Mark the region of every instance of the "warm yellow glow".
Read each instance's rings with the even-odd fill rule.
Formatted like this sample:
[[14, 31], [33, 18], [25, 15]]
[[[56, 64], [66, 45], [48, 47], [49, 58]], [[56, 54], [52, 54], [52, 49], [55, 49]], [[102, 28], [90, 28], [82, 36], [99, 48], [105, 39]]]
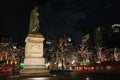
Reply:
[[13, 61], [11, 61], [11, 64], [13, 64]]
[[17, 61], [15, 61], [15, 64], [17, 64]]
[[95, 62], [97, 63], [101, 63], [101, 61], [99, 60], [97, 61]]
[[6, 63], [7, 65], [8, 63], [8, 59]]
[[85, 58], [84, 57], [83, 62], [86, 62], [87, 59]]
[[58, 66], [61, 67], [62, 65], [63, 64], [59, 63]]
[[2, 59], [2, 55], [0, 59], [2, 62], [3, 57]]
[[27, 78], [27, 80], [48, 80], [50, 78], [48, 77], [41, 77], [37, 78]]
[[86, 62], [90, 62], [87, 58], [86, 61]]
[[87, 77], [86, 76], [86, 80], [89, 80], [91, 78]]

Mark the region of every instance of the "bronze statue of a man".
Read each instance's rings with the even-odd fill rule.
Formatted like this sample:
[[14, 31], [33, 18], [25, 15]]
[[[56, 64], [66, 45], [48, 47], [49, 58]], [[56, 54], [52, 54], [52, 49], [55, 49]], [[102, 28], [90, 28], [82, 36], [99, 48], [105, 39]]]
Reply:
[[29, 34], [33, 34], [38, 33], [39, 27], [39, 18], [38, 7], [35, 7], [31, 12], [30, 19], [29, 32]]

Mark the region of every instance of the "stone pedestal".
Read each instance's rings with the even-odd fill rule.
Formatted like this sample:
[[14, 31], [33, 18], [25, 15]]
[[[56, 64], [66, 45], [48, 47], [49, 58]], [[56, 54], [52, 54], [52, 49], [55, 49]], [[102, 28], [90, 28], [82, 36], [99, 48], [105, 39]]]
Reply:
[[49, 70], [46, 69], [45, 62], [45, 58], [43, 58], [43, 43], [44, 39], [43, 35], [39, 34], [29, 34], [26, 38], [25, 43], [26, 41], [25, 52], [24, 67], [22, 71], [21, 69], [21, 76], [49, 76], [50, 75]]

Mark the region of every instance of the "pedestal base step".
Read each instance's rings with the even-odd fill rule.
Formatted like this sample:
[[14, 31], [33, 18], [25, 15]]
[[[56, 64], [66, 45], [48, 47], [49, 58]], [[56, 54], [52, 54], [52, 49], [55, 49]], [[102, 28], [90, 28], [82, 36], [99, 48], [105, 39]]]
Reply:
[[23, 76], [47, 76], [45, 77], [50, 76], [50, 74], [49, 70], [45, 69], [23, 69], [23, 71], [22, 69], [20, 73], [22, 77]]

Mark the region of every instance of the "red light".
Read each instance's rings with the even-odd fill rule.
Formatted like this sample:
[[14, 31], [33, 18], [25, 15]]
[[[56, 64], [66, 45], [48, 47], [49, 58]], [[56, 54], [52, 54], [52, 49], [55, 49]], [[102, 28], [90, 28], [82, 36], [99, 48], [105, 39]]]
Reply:
[[104, 61], [110, 61], [112, 59], [108, 58], [104, 58]]
[[85, 66], [84, 65], [84, 70], [87, 70], [89, 68]]
[[81, 71], [83, 69], [80, 65], [79, 70]]
[[92, 65], [91, 70], [94, 70], [94, 67]]

